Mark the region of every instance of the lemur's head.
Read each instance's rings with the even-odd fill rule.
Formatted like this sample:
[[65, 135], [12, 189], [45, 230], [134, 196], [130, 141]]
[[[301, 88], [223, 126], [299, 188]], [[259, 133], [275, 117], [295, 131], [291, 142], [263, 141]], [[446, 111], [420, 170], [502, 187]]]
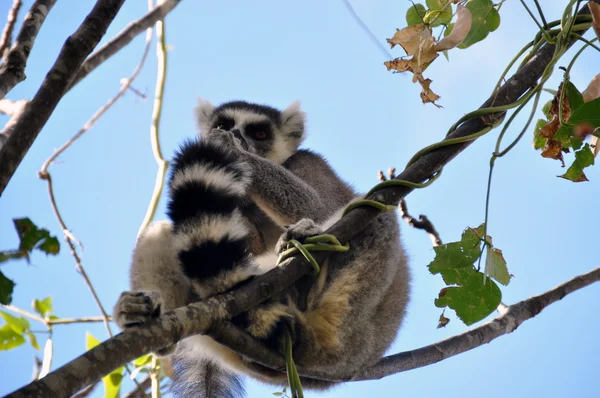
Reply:
[[215, 128], [232, 132], [243, 141], [243, 145], [256, 154], [280, 164], [293, 154], [304, 139], [305, 114], [300, 109], [300, 105], [297, 101], [282, 111], [269, 106], [250, 103], [243, 101], [235, 101], [224, 103], [217, 107], [206, 101], [200, 99], [196, 112], [201, 136], [206, 136]]

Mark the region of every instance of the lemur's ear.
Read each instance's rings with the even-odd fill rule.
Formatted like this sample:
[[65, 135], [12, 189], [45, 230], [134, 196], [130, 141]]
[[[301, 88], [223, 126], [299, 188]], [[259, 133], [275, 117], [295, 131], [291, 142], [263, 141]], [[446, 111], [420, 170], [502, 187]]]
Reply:
[[197, 124], [201, 134], [205, 134], [209, 132], [210, 126], [210, 119], [213, 112], [215, 108], [213, 104], [206, 100], [200, 97], [199, 96], [197, 100], [198, 104], [196, 108], [195, 107], [195, 112], [197, 120]]
[[305, 129], [305, 113], [301, 110], [299, 101], [295, 101], [284, 110], [281, 112], [281, 129], [288, 140], [288, 138], [292, 141], [297, 141], [297, 146], [300, 144], [304, 137]]

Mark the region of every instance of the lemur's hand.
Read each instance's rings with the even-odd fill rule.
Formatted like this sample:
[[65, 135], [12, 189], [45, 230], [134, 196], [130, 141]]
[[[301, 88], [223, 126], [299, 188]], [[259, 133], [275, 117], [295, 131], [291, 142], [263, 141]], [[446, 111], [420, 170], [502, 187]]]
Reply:
[[227, 149], [237, 156], [243, 156], [248, 153], [249, 147], [244, 139], [241, 135], [237, 137], [234, 132], [217, 129], [213, 129], [209, 135], [207, 135], [206, 139], [219, 144], [223, 147]]

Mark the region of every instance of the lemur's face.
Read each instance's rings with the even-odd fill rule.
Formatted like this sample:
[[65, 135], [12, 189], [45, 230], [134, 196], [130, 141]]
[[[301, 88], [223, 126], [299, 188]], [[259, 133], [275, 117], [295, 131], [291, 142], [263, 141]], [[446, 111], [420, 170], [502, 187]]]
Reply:
[[239, 101], [224, 103], [217, 108], [206, 102], [201, 102], [197, 109], [201, 135], [206, 136], [214, 129], [230, 131], [242, 141], [242, 146], [251, 152], [278, 163], [282, 163], [296, 151], [304, 136], [304, 114], [299, 108], [299, 104], [295, 104], [282, 111], [266, 106]]

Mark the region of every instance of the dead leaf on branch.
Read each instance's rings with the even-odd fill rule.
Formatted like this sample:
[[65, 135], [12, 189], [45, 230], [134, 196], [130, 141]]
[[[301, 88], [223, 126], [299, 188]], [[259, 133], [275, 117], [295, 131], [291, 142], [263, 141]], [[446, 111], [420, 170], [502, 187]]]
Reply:
[[413, 25], [397, 31], [393, 38], [387, 40], [392, 47], [399, 45], [405, 50], [408, 56], [412, 56], [412, 58], [406, 59], [398, 58], [384, 63], [388, 70], [394, 70], [400, 72], [411, 71], [414, 75], [413, 82], [419, 82], [422, 87], [421, 96], [423, 103], [431, 102], [438, 106], [435, 102], [440, 97], [430, 89], [431, 80], [423, 77], [422, 73], [439, 55], [435, 49], [435, 39], [432, 35], [432, 31], [430, 27], [422, 24]]

